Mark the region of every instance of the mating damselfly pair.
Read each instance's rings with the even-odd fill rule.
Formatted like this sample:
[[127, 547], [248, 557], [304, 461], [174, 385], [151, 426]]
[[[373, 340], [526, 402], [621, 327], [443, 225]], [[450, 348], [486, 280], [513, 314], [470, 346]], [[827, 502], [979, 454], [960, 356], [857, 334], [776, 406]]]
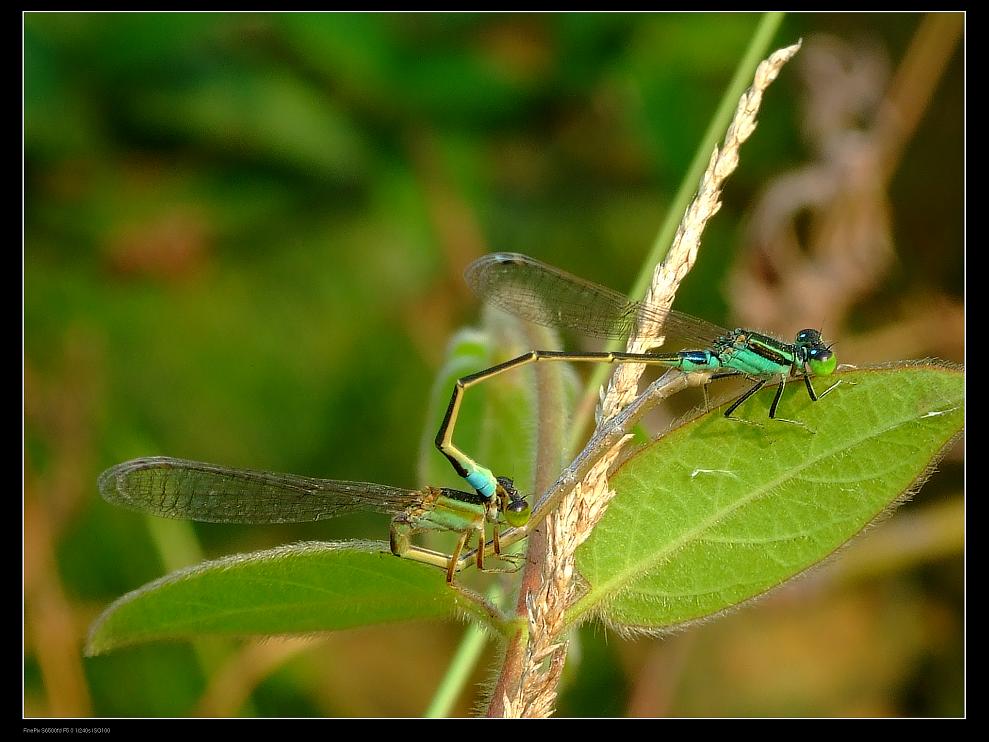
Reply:
[[[803, 424], [775, 416], [788, 379], [803, 379], [809, 398], [815, 402], [837, 386], [837, 381], [818, 395], [810, 381], [813, 376], [831, 376], [837, 365], [836, 357], [817, 329], [802, 329], [790, 344], [764, 334], [740, 328], [730, 331], [678, 311], [629, 300], [626, 296], [515, 252], [482, 256], [466, 270], [466, 279], [477, 296], [529, 322], [572, 330], [594, 337], [623, 339], [642, 323], [697, 347], [670, 353], [572, 352], [535, 350], [458, 380], [436, 438], [436, 445], [474, 492], [432, 487], [410, 490], [379, 484], [341, 481], [239, 469], [166, 457], [135, 459], [110, 468], [99, 477], [99, 492], [110, 502], [160, 516], [211, 522], [256, 524], [298, 522], [326, 519], [363, 509], [392, 515], [390, 545], [391, 553], [445, 569], [447, 582], [453, 582], [455, 573], [473, 561], [483, 571], [505, 571], [485, 566], [486, 551], [514, 563], [514, 558], [502, 552], [498, 529], [506, 524], [523, 533], [531, 526], [529, 505], [508, 477], [499, 477], [453, 445], [453, 434], [465, 390], [472, 386], [533, 362], [564, 361], [660, 365], [689, 373], [707, 373], [708, 380], [744, 376], [756, 382], [723, 413], [726, 418], [771, 380], [779, 384], [768, 414], [771, 419]], [[458, 532], [458, 543], [449, 555], [412, 544], [412, 535], [426, 530]], [[474, 538], [477, 544], [474, 560], [460, 558], [464, 548]], [[484, 539], [488, 523], [494, 532], [489, 546]]]

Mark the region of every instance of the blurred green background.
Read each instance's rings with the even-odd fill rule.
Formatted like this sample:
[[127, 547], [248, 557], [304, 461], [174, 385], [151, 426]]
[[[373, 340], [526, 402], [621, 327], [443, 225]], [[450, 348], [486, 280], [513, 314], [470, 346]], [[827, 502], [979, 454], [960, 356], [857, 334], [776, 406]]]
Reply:
[[[421, 715], [463, 632], [462, 625], [395, 625], [306, 639], [151, 645], [83, 659], [82, 646], [89, 624], [112, 599], [187, 562], [304, 539], [385, 538], [387, 519], [359, 516], [311, 526], [244, 528], [162, 522], [110, 507], [97, 496], [98, 472], [130, 457], [161, 454], [247, 467], [415, 487], [430, 390], [453, 332], [480, 315], [460, 276], [469, 261], [492, 250], [518, 250], [623, 291], [633, 283], [701, 137], [759, 21], [759, 15], [103, 14], [28, 13], [25, 17], [25, 267], [24, 712], [25, 716], [290, 715]], [[963, 362], [963, 68], [961, 16], [801, 14], [786, 18], [772, 49], [804, 39], [804, 48], [772, 87], [677, 306], [721, 324], [756, 326], [788, 335], [804, 326], [822, 327], [844, 362], [861, 364], [931, 356]], [[664, 639], [622, 639], [600, 626], [585, 626], [575, 639], [558, 709], [559, 715], [954, 715], [963, 713], [963, 455], [959, 443], [912, 502], [813, 575], [729, 616]], [[468, 714], [481, 703], [497, 650], [491, 645], [453, 713]]]

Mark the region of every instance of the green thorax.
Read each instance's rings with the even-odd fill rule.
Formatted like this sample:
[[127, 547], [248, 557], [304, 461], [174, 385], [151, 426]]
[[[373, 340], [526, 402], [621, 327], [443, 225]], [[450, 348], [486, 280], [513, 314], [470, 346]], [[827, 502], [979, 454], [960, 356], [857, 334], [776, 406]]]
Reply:
[[801, 365], [800, 350], [797, 346], [783, 342], [772, 337], [743, 329], [737, 329], [717, 340], [712, 352], [721, 366], [746, 374], [759, 375], [788, 374], [795, 365]]
[[457, 490], [428, 488], [422, 503], [405, 514], [409, 521], [416, 529], [461, 531], [482, 529], [491, 507], [489, 499], [475, 493], [468, 493]]

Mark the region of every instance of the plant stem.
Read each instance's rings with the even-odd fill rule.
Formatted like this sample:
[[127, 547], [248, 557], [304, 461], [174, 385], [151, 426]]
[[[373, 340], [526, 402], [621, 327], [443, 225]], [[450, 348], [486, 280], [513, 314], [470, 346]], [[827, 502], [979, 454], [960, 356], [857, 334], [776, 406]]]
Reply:
[[[440, 718], [447, 717], [457, 698], [467, 683], [477, 663], [487, 638], [486, 633], [477, 623], [472, 622], [468, 626], [453, 658], [424, 715], [427, 718]], [[499, 605], [505, 596], [499, 585], [493, 585], [486, 596], [495, 605]]]

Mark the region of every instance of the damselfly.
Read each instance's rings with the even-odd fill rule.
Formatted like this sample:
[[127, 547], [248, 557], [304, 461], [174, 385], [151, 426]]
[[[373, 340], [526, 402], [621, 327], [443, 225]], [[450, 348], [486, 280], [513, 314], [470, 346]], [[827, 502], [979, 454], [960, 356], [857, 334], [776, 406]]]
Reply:
[[523, 255], [512, 253], [496, 253], [480, 258], [469, 266], [464, 276], [477, 296], [520, 318], [541, 325], [569, 329], [600, 338], [625, 339], [637, 325], [660, 328], [664, 336], [676, 337], [700, 348], [669, 353], [571, 352], [535, 350], [458, 380], [435, 441], [437, 448], [445, 455], [459, 475], [484, 496], [496, 492], [498, 478], [455, 446], [452, 437], [465, 389], [500, 374], [537, 361], [562, 361], [647, 364], [676, 368], [686, 373], [710, 373], [709, 380], [741, 375], [756, 382], [728, 407], [723, 416], [730, 419], [733, 411], [770, 381], [778, 378], [778, 388], [769, 410], [769, 418], [802, 425], [796, 421], [775, 417], [788, 379], [802, 377], [811, 400], [816, 401], [841, 383], [837, 382], [818, 395], [811, 382], [811, 376], [829, 376], [836, 370], [837, 358], [816, 329], [800, 330], [791, 344], [752, 330], [738, 328], [730, 331], [701, 319], [677, 311], [629, 299], [618, 292], [590, 282]]
[[[461, 568], [460, 555], [471, 536], [477, 537], [476, 565], [482, 571], [505, 571], [484, 568], [485, 524], [492, 524], [494, 553], [500, 555], [499, 528], [505, 523], [518, 528], [529, 520], [530, 507], [507, 477], [498, 478], [491, 496], [435, 487], [410, 490], [379, 484], [320, 479], [297, 475], [247, 470], [167, 457], [151, 457], [126, 461], [103, 472], [97, 481], [102, 497], [110, 503], [164, 517], [222, 523], [263, 524], [316, 521], [364, 510], [391, 514], [390, 549], [393, 554], [446, 569], [446, 582], [452, 582], [455, 572]], [[448, 555], [412, 544], [412, 535], [427, 530], [459, 532], [460, 536], [455, 549]]]

